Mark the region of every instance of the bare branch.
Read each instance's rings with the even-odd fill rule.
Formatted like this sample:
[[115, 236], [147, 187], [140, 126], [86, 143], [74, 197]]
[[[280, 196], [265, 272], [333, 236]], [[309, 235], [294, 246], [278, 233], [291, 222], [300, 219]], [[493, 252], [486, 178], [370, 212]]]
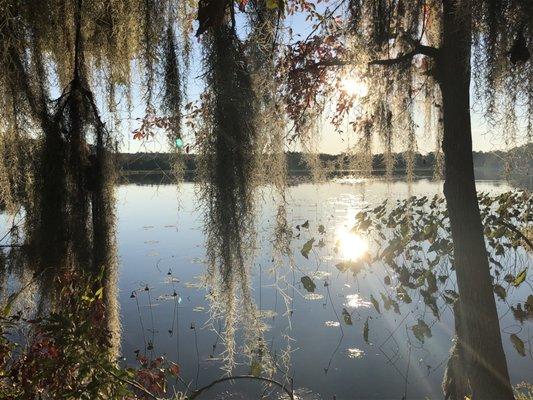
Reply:
[[[434, 47], [418, 44], [413, 50], [409, 52], [392, 59], [374, 60], [369, 62], [369, 65], [383, 65], [388, 66], [411, 60], [415, 55], [422, 55], [433, 58], [437, 58], [440, 50]], [[294, 69], [292, 72], [302, 72], [323, 67], [332, 67], [354, 65], [351, 61], [334, 58], [327, 60], [322, 60], [311, 64], [307, 64], [299, 68]]]
[[217, 384], [225, 381], [229, 381], [241, 379], [247, 379], [263, 381], [277, 386], [283, 390], [287, 394], [291, 400], [294, 400], [294, 395], [291, 389], [288, 388], [284, 385], [276, 380], [264, 377], [251, 375], [240, 375], [238, 376], [229, 376], [218, 379], [192, 393], [188, 399], [191, 400], [195, 399], [203, 392], [209, 389]]
[[392, 59], [374, 60], [369, 62], [369, 65], [380, 65], [389, 66], [412, 60], [410, 59], [417, 55], [422, 55], [433, 58], [437, 58], [440, 50], [435, 47], [417, 44], [413, 50], [409, 52]]

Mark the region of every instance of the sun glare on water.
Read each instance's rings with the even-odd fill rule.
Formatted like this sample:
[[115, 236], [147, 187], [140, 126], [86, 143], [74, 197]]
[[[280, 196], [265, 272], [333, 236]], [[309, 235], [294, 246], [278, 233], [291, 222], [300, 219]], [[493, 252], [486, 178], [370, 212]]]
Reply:
[[368, 94], [368, 88], [367, 84], [362, 81], [356, 79], [350, 78], [346, 78], [341, 81], [341, 89], [346, 93], [351, 96], [364, 97]]
[[355, 261], [359, 259], [365, 255], [368, 251], [368, 243], [366, 239], [359, 235], [348, 230], [338, 230], [336, 235], [337, 239], [337, 244], [339, 252], [340, 257], [344, 260], [349, 261]]

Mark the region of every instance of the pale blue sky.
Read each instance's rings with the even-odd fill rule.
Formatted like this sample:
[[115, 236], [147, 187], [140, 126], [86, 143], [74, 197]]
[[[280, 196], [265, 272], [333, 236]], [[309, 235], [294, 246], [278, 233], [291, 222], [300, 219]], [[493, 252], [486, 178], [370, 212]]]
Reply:
[[[487, 133], [488, 129], [480, 113], [472, 112], [473, 149], [477, 151], [488, 151], [507, 148], [502, 131]], [[316, 146], [319, 152], [335, 154], [343, 151], [350, 142], [354, 140], [349, 134], [339, 135], [326, 123], [320, 128]], [[132, 139], [131, 130], [126, 122], [122, 124], [123, 138], [120, 150], [128, 152], [145, 151], [168, 151], [168, 146], [163, 133], [149, 142], [143, 143]], [[203, 80], [198, 77], [202, 74], [200, 45], [197, 40], [193, 38], [193, 52], [187, 94], [189, 100], [196, 100], [203, 89]], [[288, 17], [285, 22], [285, 26], [289, 26], [304, 39], [310, 31], [310, 23], [305, 21], [303, 15], [294, 15]], [[435, 150], [435, 140], [432, 135], [425, 135], [422, 129], [418, 129], [417, 135], [419, 151], [424, 153]], [[133, 118], [141, 118], [144, 114], [144, 103], [138, 85], [133, 91], [134, 97], [133, 102], [134, 106]], [[185, 142], [191, 142], [191, 132], [187, 132], [185, 136]], [[421, 127], [423, 116], [414, 116]], [[133, 129], [140, 124], [135, 120], [131, 122]], [[521, 145], [525, 141], [519, 141], [514, 145]], [[300, 150], [297, 146], [289, 150]], [[402, 151], [402, 147], [398, 147], [397, 151]], [[376, 147], [375, 151], [379, 152], [380, 148]], [[324, 8], [323, 3], [319, 6]], [[242, 31], [244, 35], [247, 33]]]

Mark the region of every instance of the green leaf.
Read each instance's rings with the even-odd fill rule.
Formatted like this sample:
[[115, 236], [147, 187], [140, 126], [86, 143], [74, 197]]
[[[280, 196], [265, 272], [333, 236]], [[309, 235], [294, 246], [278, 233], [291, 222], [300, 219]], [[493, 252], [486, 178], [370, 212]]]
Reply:
[[100, 287], [95, 293], [95, 298], [102, 299], [103, 297], [103, 287]]
[[512, 283], [513, 286], [518, 287], [520, 284], [524, 282], [526, 278], [527, 268], [526, 268], [516, 276]]
[[307, 220], [300, 226], [307, 229], [308, 227], [309, 229], [309, 221]]
[[415, 336], [420, 342], [424, 343], [426, 337], [428, 338], [432, 337], [431, 330], [427, 324], [423, 320], [419, 319], [418, 318], [417, 325], [415, 325], [411, 328]]
[[380, 293], [384, 306], [385, 310], [389, 310], [392, 304], [391, 303], [389, 298], [382, 293]]
[[318, 232], [321, 234], [325, 234], [326, 231], [324, 225], [319, 225], [318, 228]]
[[365, 323], [364, 322], [363, 333], [363, 337], [366, 343], [368, 344], [369, 342], [369, 319], [367, 316]]
[[316, 286], [312, 279], [308, 276], [304, 276], [301, 278], [301, 282], [306, 290], [308, 290], [306, 291], [312, 293], [315, 291], [316, 287]]
[[428, 292], [433, 293], [435, 293], [438, 289], [437, 285], [437, 281], [436, 277], [434, 273], [430, 271], [428, 271], [426, 275], [426, 280], [428, 288]]
[[372, 294], [370, 297], [370, 300], [377, 312], [380, 313], [380, 307], [378, 302], [374, 297]]
[[510, 339], [513, 345], [519, 354], [524, 357], [526, 356], [525, 350], [525, 346], [523, 341], [515, 334], [511, 334], [510, 337]]
[[266, 0], [266, 5], [267, 9], [271, 10], [279, 8], [279, 9], [283, 9], [284, 7], [284, 1], [282, 0]]
[[411, 297], [409, 295], [406, 290], [403, 286], [399, 286], [397, 289], [397, 297], [402, 301], [407, 304], [410, 304], [412, 301]]
[[308, 259], [309, 252], [310, 252], [314, 243], [315, 239], [313, 238], [311, 239], [305, 243], [301, 250], [301, 254], [307, 259]]
[[343, 318], [346, 325], [353, 325], [352, 319], [350, 314], [345, 307], [344, 309], [343, 307], [342, 314]]

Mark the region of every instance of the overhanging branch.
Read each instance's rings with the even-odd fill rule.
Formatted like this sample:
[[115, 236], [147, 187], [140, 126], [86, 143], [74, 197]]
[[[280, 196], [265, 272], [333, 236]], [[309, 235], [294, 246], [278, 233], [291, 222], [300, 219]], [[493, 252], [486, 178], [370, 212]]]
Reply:
[[389, 66], [399, 64], [403, 62], [410, 61], [414, 56], [418, 55], [422, 55], [433, 58], [437, 57], [440, 51], [435, 47], [417, 44], [413, 50], [409, 52], [392, 59], [373, 60], [369, 62], [369, 65], [378, 65]]
[[[373, 60], [368, 63], [370, 65], [380, 65], [389, 66], [412, 60], [411, 59], [417, 55], [423, 55], [432, 58], [437, 58], [439, 53], [439, 49], [431, 46], [417, 44], [412, 51], [409, 52], [392, 59]], [[318, 61], [314, 63], [309, 63], [301, 67], [295, 69], [291, 72], [303, 72], [324, 67], [334, 67], [345, 66], [354, 64], [352, 61], [333, 58], [331, 59]]]

